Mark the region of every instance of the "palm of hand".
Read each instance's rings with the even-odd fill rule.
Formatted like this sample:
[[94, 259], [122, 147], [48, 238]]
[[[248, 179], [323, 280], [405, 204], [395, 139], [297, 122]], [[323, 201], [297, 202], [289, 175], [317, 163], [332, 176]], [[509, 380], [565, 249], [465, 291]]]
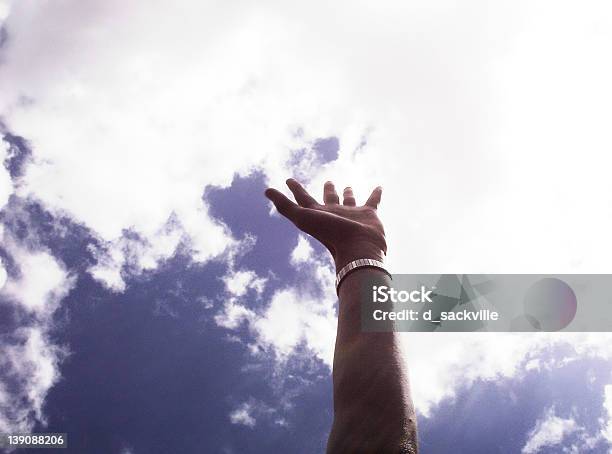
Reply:
[[324, 188], [324, 204], [319, 204], [296, 180], [288, 179], [287, 185], [296, 198], [297, 204], [291, 201], [276, 189], [268, 189], [265, 194], [275, 205], [279, 212], [290, 220], [301, 230], [311, 235], [325, 245], [334, 257], [337, 266], [356, 258], [369, 258], [382, 259], [381, 253], [387, 252], [383, 226], [378, 217], [376, 209], [381, 197], [381, 187], [376, 188], [363, 206], [356, 206], [355, 199], [350, 187], [345, 188], [343, 195], [343, 205], [339, 205], [339, 198], [332, 183], [327, 181]]

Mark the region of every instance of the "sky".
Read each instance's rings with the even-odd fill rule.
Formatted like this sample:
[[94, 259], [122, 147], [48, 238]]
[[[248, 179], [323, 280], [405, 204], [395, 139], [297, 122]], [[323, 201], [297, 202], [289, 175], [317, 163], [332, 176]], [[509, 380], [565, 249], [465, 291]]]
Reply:
[[[0, 1], [0, 292], [0, 432], [68, 432], [69, 453], [323, 453], [332, 418], [331, 374], [337, 310], [332, 262], [324, 249], [280, 217], [262, 193], [270, 185], [285, 191], [284, 180], [292, 175], [319, 197], [325, 180], [353, 187], [359, 202], [379, 183], [385, 189], [379, 211], [389, 242], [388, 268], [397, 273], [607, 273], [612, 213], [611, 146], [612, 64], [607, 56], [612, 45], [611, 8], [604, 0], [581, 3], [563, 1], [257, 2], [35, 0]], [[422, 453], [612, 453], [612, 337], [607, 333], [409, 333], [401, 336], [417, 412]]]

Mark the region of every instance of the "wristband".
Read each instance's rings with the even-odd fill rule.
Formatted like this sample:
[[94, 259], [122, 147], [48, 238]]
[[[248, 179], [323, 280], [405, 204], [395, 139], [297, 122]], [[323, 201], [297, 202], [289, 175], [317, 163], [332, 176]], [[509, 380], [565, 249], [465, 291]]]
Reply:
[[358, 259], [350, 262], [346, 265], [337, 273], [336, 280], [336, 290], [339, 295], [339, 287], [344, 278], [349, 274], [358, 268], [369, 267], [377, 268], [381, 270], [387, 274], [392, 279], [392, 275], [385, 269], [383, 262], [377, 260], [365, 258], [363, 259]]

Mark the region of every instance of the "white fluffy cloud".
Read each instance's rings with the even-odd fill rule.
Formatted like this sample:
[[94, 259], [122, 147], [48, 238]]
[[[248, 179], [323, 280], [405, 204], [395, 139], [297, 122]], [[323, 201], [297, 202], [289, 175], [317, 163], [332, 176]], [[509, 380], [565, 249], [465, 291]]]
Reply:
[[362, 198], [375, 183], [385, 185], [383, 212], [392, 246], [390, 259], [396, 270], [529, 271], [601, 271], [606, 264], [598, 250], [611, 226], [612, 185], [604, 170], [609, 167], [610, 89], [611, 63], [602, 57], [610, 45], [608, 3], [601, 1], [578, 7], [574, 2], [520, 2], [512, 7], [476, 1], [467, 5], [389, 2], [372, 5], [348, 2], [301, 5], [272, 2], [225, 5], [203, 2], [161, 3], [151, 9], [145, 1], [43, 3], [26, 0], [14, 3], [5, 24], [9, 38], [2, 51], [0, 110], [9, 128], [31, 141], [36, 164], [28, 169], [22, 191], [70, 213], [110, 241], [118, 241], [124, 228], [133, 228], [154, 244], [172, 212], [195, 243], [196, 258], [203, 260], [222, 251], [229, 238], [223, 230], [209, 220], [201, 196], [205, 184], [227, 185], [235, 172], [243, 173], [260, 163], [275, 184], [284, 180], [287, 151], [307, 144], [312, 138], [333, 135], [340, 139], [340, 160], [322, 170], [312, 183], [317, 188], [326, 178], [352, 184]]
[[604, 409], [607, 417], [604, 423], [602, 431], [602, 435], [608, 442], [612, 444], [612, 384], [610, 384], [605, 386], [604, 393]]
[[252, 407], [249, 403], [245, 402], [237, 408], [230, 413], [229, 417], [231, 422], [234, 424], [244, 425], [248, 427], [254, 427], [256, 423], [256, 419], [251, 415]]
[[[264, 280], [251, 271], [231, 272], [225, 279], [227, 291], [229, 296], [224, 303], [222, 311], [216, 315], [215, 320], [218, 325], [230, 329], [235, 329], [245, 322], [255, 337], [255, 342], [251, 347], [254, 352], [269, 351], [280, 361], [284, 361], [297, 351], [297, 347], [304, 346], [316, 357], [331, 368], [336, 327], [334, 277], [328, 262], [303, 251], [310, 247], [304, 238], [300, 238], [296, 247], [291, 254], [293, 266], [309, 265], [308, 270], [303, 270], [305, 279], [309, 284], [297, 288], [284, 286], [274, 291], [268, 304], [262, 311], [256, 312], [248, 307], [249, 297], [245, 296], [248, 288], [253, 288], [256, 292], [261, 293]], [[322, 289], [326, 298], [317, 293]], [[296, 262], [295, 257], [301, 257]]]
[[[569, 362], [579, 359], [587, 360], [591, 359], [608, 360], [612, 359], [612, 334], [604, 333], [406, 333], [401, 336], [402, 344], [408, 363], [414, 402], [420, 413], [425, 416], [432, 416], [437, 405], [446, 399], [452, 399], [462, 387], [468, 388], [478, 381], [498, 381], [512, 379], [522, 379], [530, 370], [546, 368], [550, 370], [565, 367]], [[553, 351], [562, 347], [564, 352], [561, 356]]]
[[522, 454], [535, 454], [545, 447], [551, 447], [560, 444], [566, 436], [578, 430], [578, 426], [576, 422], [573, 418], [562, 418], [556, 415], [554, 408], [549, 408], [541, 419], [537, 421], [536, 425], [529, 435], [528, 439], [522, 450]]
[[[136, 230], [153, 248], [172, 215], [191, 241], [195, 260], [205, 260], [222, 252], [233, 241], [224, 229], [209, 218], [202, 195], [205, 184], [228, 185], [236, 172], [243, 173], [265, 160], [282, 162], [289, 150], [306, 141], [295, 133], [304, 122], [303, 109], [310, 110], [309, 118], [316, 119], [316, 100], [303, 95], [296, 113], [292, 102], [285, 103], [275, 90], [292, 92], [294, 84], [307, 80], [306, 72], [283, 88], [282, 79], [268, 53], [288, 25], [258, 13], [246, 5], [235, 11], [197, 2], [185, 3], [183, 14], [176, 15], [171, 2], [151, 10], [146, 2], [130, 3], [131, 12], [126, 11], [124, 2], [107, 2], [103, 7], [90, 2], [70, 2], [58, 5], [24, 1], [14, 5], [4, 25], [10, 38], [4, 48], [0, 82], [5, 89], [0, 96], [0, 110], [10, 130], [27, 138], [34, 149], [34, 165], [29, 167], [19, 194], [40, 198], [49, 208], [63, 210], [90, 227], [104, 240], [120, 244], [124, 229]], [[106, 268], [95, 268], [92, 274], [121, 290], [117, 269], [126, 260], [120, 251], [111, 251]], [[303, 65], [284, 48], [283, 55], [291, 60], [293, 76], [299, 75]], [[171, 247], [155, 257], [163, 258], [173, 251]], [[50, 39], [55, 43], [52, 50], [47, 47]]]
[[36, 421], [45, 422], [42, 410], [47, 393], [59, 378], [59, 364], [66, 354], [65, 350], [51, 343], [43, 327], [38, 326], [19, 329], [15, 334], [15, 344], [0, 344], [0, 366], [3, 370], [3, 378], [11, 382], [11, 388], [0, 380], [0, 430], [4, 433], [29, 432]]
[[[0, 166], [0, 210], [5, 206], [8, 201], [9, 197], [13, 191], [12, 183], [9, 172], [4, 166]], [[9, 145], [5, 142], [0, 140], [0, 163], [4, 162], [9, 155]]]
[[[603, 387], [603, 413], [599, 421], [600, 426], [590, 430], [584, 427], [576, 426], [574, 431], [578, 432], [578, 436], [570, 446], [564, 446], [563, 453], [579, 454], [586, 452], [596, 452], [595, 450], [601, 448], [598, 452], [604, 452], [612, 453], [612, 385], [608, 384]], [[547, 437], [541, 435], [533, 441], [531, 438], [528, 443], [544, 442], [546, 438], [551, 439], [554, 435]], [[538, 426], [537, 425], [531, 435], [534, 435]], [[556, 424], [557, 433], [560, 425]], [[592, 410], [597, 411], [594, 407]], [[572, 431], [567, 431], [568, 434]]]
[[53, 312], [72, 286], [74, 281], [51, 254], [44, 251], [29, 251], [13, 245], [9, 248], [20, 269], [20, 277], [8, 279], [0, 293], [1, 296], [12, 300], [40, 318], [46, 318]]
[[312, 295], [292, 289], [283, 289], [275, 292], [269, 305], [264, 313], [253, 321], [252, 326], [256, 333], [259, 345], [264, 348], [272, 348], [281, 360], [285, 359], [297, 349], [302, 344], [311, 349], [315, 356], [330, 366], [333, 359], [333, 352], [336, 323], [334, 304], [333, 298], [322, 299]]
[[[10, 196], [13, 192], [13, 185], [9, 171], [3, 164], [6, 159], [10, 157], [10, 148], [7, 142], [0, 140], [0, 211], [3, 210], [8, 202]], [[7, 280], [7, 273], [3, 262], [0, 258], [0, 291], [2, 290]], [[3, 19], [3, 15], [5, 11], [8, 15], [8, 4], [0, 3], [0, 26]], [[4, 240], [4, 226], [0, 223], [0, 240]]]
[[0, 289], [1, 291], [3, 287], [6, 282], [7, 278], [7, 273], [5, 268], [4, 265], [0, 259]]
[[244, 296], [249, 289], [254, 289], [259, 295], [263, 290], [267, 280], [266, 278], [258, 277], [254, 271], [248, 270], [237, 270], [239, 271], [234, 271], [224, 277], [224, 280], [227, 291], [237, 297]]
[[298, 242], [296, 246], [291, 253], [290, 260], [293, 265], [296, 265], [302, 263], [308, 263], [311, 259], [313, 255], [314, 250], [304, 235], [300, 234], [298, 237]]
[[8, 15], [10, 11], [10, 7], [11, 1], [9, 0], [0, 0], [0, 26], [4, 20]]
[[31, 320], [25, 325], [19, 326], [9, 333], [0, 345], [0, 368], [3, 372], [0, 384], [0, 432], [26, 432], [31, 429], [36, 420], [44, 422], [42, 407], [48, 391], [59, 380], [59, 365], [66, 353], [65, 349], [50, 342], [48, 335], [52, 314], [74, 284], [74, 280], [54, 258], [47, 251], [32, 251], [18, 245], [11, 238], [3, 237], [3, 245], [18, 265], [20, 274], [16, 276], [9, 276], [5, 285], [0, 291], [2, 299], [16, 305], [28, 315]]
[[235, 409], [230, 412], [229, 417], [232, 424], [243, 425], [252, 428], [257, 424], [261, 418], [272, 422], [277, 425], [286, 425], [286, 421], [276, 415], [276, 410], [270, 407], [261, 401], [252, 398], [238, 405]]

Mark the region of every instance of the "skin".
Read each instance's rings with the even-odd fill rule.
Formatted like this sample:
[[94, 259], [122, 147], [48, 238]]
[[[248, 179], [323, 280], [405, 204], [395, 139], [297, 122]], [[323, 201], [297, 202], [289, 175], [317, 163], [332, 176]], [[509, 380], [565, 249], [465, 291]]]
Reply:
[[[393, 332], [362, 332], [360, 328], [360, 285], [366, 278], [376, 285], [390, 285], [390, 278], [377, 268], [360, 268], [346, 276], [339, 288], [338, 324], [333, 366], [334, 418], [326, 453], [417, 453], [416, 420], [404, 363], [399, 348], [398, 334]], [[296, 180], [290, 179], [286, 182], [297, 203], [293, 202], [280, 192], [269, 187], [264, 194], [274, 203], [279, 212], [304, 232], [319, 240], [331, 252], [337, 271], [355, 259], [368, 258], [383, 261], [387, 250], [383, 226], [377, 215], [377, 207], [381, 200], [382, 188], [376, 187], [364, 205], [357, 207], [352, 188], [344, 188], [342, 205], [332, 182], [324, 184], [323, 204], [319, 204]]]

